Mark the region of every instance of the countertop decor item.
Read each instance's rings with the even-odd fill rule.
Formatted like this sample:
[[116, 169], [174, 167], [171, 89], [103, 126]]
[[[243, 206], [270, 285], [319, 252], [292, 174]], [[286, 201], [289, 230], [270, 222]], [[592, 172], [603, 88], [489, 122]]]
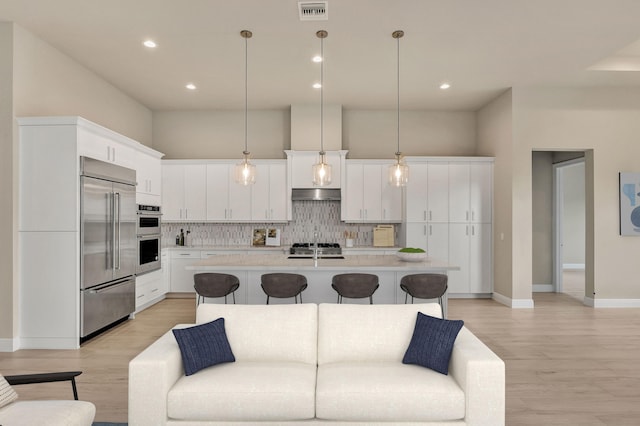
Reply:
[[417, 248], [402, 248], [397, 253], [397, 257], [401, 260], [408, 262], [419, 262], [424, 261], [427, 257], [427, 253], [423, 249]]

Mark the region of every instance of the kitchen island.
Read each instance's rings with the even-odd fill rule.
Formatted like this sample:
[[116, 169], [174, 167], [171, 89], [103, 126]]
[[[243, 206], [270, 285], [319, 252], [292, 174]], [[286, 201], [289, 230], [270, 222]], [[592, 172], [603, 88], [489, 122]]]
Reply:
[[[378, 274], [380, 286], [373, 296], [374, 303], [379, 304], [404, 303], [405, 293], [399, 287], [400, 279], [406, 275], [418, 273], [447, 273], [452, 270], [459, 270], [459, 267], [434, 259], [429, 258], [420, 262], [403, 262], [394, 255], [347, 255], [342, 259], [330, 258], [310, 259], [303, 258], [291, 259], [285, 254], [274, 254], [259, 255], [220, 255], [207, 258], [189, 265], [185, 269], [196, 272], [216, 272], [236, 275], [240, 281], [240, 287], [236, 293], [236, 303], [264, 304], [267, 299], [260, 285], [260, 278], [263, 273], [282, 272], [298, 273], [307, 276], [308, 287], [302, 294], [302, 302], [323, 303], [336, 303], [338, 294], [331, 287], [332, 275], [353, 272]], [[271, 298], [270, 303], [292, 303], [293, 299], [281, 299]], [[369, 303], [368, 299], [344, 299], [348, 303]], [[225, 303], [223, 299], [206, 299], [212, 303]], [[446, 314], [446, 294], [443, 301]]]

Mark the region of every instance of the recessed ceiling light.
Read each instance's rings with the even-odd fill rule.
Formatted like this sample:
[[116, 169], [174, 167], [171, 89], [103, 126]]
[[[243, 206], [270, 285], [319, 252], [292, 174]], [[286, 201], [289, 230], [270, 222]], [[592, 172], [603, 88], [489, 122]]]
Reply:
[[313, 63], [314, 62], [317, 63], [322, 62], [322, 57], [319, 55], [317, 55], [312, 58]]
[[445, 82], [440, 85], [440, 89], [445, 90], [450, 88], [451, 86], [450, 84]]
[[323, 86], [319, 83], [314, 83], [312, 87], [315, 89], [319, 89]]
[[145, 40], [143, 43], [143, 45], [149, 48], [153, 48], [157, 47], [157, 44], [152, 40]]
[[187, 83], [185, 87], [190, 90], [195, 90], [196, 88], [195, 84], [191, 83]]

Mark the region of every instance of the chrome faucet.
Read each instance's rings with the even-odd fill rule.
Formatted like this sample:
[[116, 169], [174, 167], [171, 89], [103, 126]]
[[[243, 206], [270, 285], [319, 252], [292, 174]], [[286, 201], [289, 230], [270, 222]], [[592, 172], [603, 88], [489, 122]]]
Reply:
[[313, 252], [314, 266], [317, 267], [318, 265], [318, 236], [317, 227], [314, 228], [313, 248]]

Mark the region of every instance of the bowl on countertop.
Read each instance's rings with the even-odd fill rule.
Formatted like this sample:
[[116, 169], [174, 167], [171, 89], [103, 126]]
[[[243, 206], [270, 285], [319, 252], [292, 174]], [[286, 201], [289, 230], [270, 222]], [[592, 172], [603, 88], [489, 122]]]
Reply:
[[403, 261], [410, 262], [419, 262], [423, 261], [427, 259], [427, 253], [425, 252], [418, 253], [410, 252], [403, 252], [399, 251], [395, 253], [399, 259]]

